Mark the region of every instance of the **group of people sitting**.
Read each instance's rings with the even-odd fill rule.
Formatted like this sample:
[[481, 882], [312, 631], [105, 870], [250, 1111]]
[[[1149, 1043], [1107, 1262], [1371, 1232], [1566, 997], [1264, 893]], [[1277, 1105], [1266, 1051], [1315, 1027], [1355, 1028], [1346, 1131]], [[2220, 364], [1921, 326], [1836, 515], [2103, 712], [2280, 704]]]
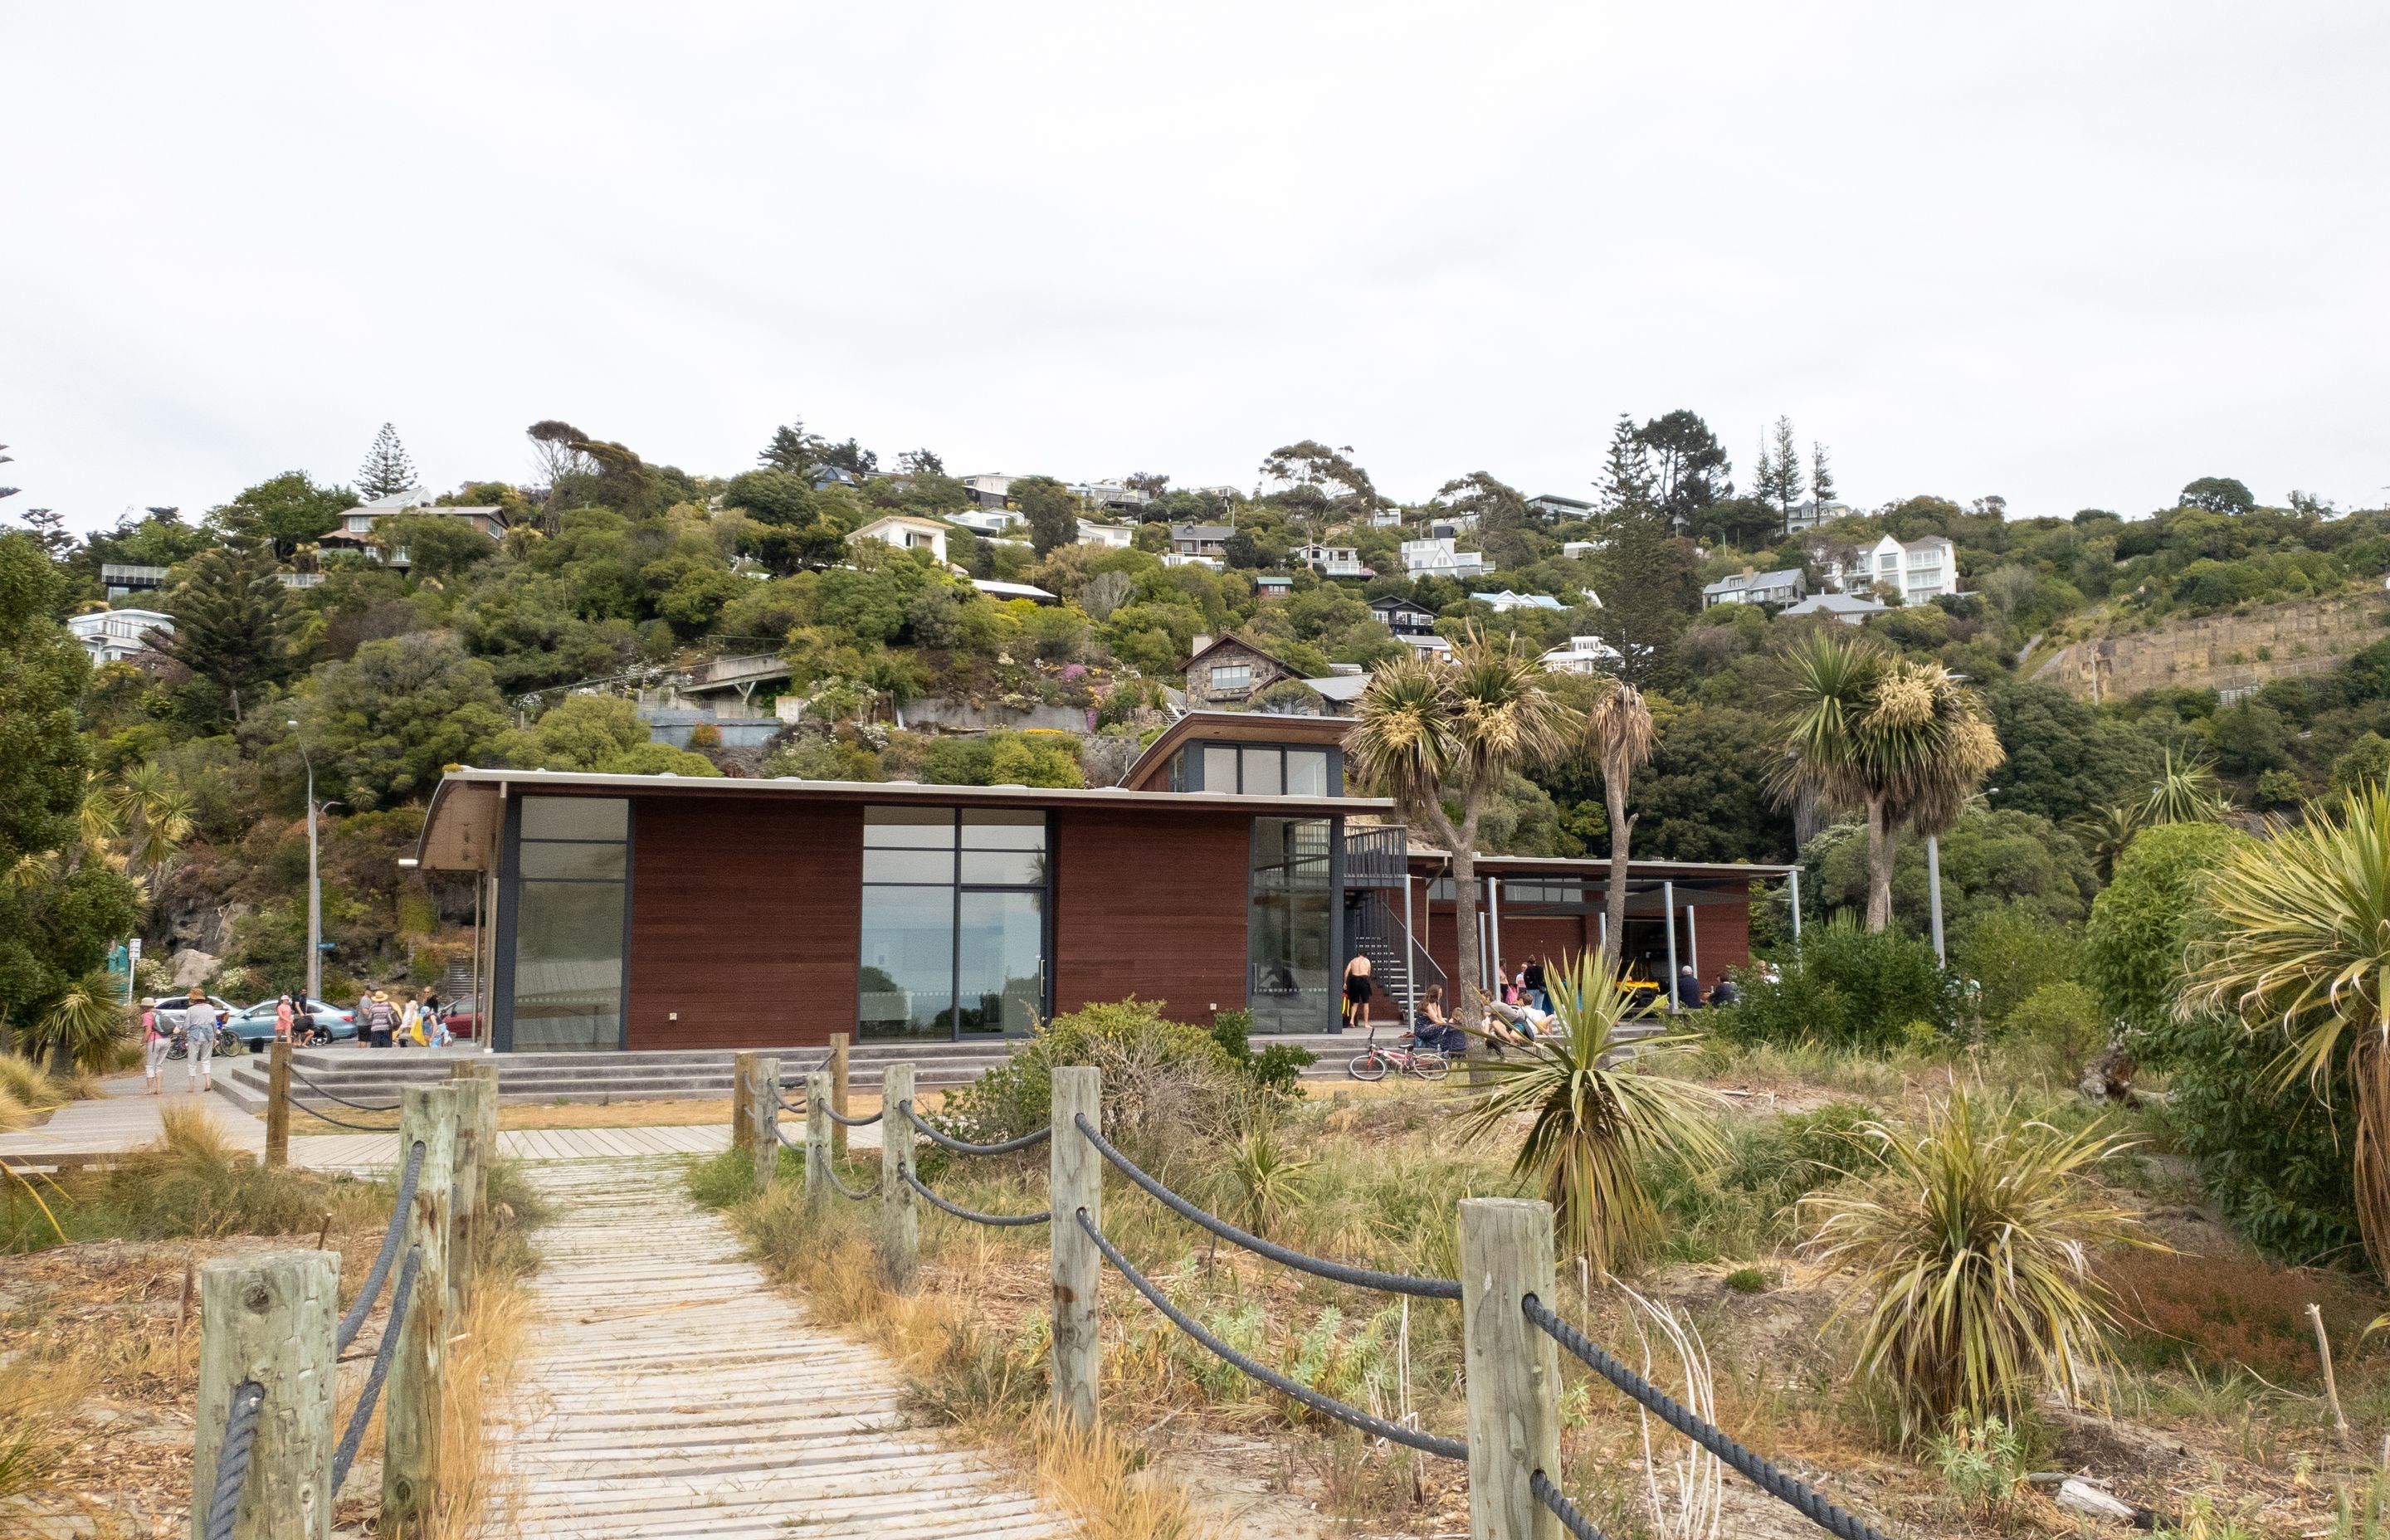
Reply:
[[[1497, 1054], [1505, 1046], [1524, 1046], [1539, 1039], [1560, 1035], [1563, 1030], [1551, 1007], [1543, 963], [1537, 959], [1512, 972], [1497, 965], [1502, 981], [1494, 996], [1486, 1001], [1483, 1034]], [[1457, 1054], [1465, 1051], [1469, 1032], [1453, 1020], [1442, 985], [1431, 985], [1420, 998], [1407, 1041], [1419, 1046]], [[1740, 992], [1729, 972], [1721, 969], [1712, 989], [1705, 993], [1693, 967], [1683, 966], [1675, 982], [1676, 1004], [1683, 1010], [1730, 1005], [1740, 1000]], [[1356, 954], [1344, 971], [1343, 1007], [1345, 1025], [1368, 1025], [1371, 1004], [1379, 997], [1368, 956]]]

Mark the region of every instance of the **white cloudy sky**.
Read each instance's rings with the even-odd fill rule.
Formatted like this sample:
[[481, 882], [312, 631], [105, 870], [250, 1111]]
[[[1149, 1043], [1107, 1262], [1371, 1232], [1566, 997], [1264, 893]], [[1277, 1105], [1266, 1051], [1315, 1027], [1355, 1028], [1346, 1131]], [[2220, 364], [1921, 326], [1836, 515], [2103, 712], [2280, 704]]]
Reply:
[[930, 445], [953, 468], [1250, 483], [1265, 450], [1301, 435], [1345, 444], [1401, 497], [1483, 468], [1535, 492], [1582, 487], [1615, 414], [1700, 410], [1746, 468], [1761, 428], [1781, 412], [1832, 450], [1848, 497], [2003, 494], [2022, 513], [2158, 507], [2193, 475], [2237, 474], [2271, 501], [2300, 486], [2352, 505], [2384, 501], [2390, 457], [2390, 8], [2377, 4], [1603, 4], [1567, 5], [805, 5], [13, 6], [0, 19], [0, 429], [19, 497], [91, 528], [135, 504], [202, 508], [284, 468], [346, 480], [381, 421], [392, 419], [430, 482], [530, 474], [520, 429], [551, 415], [689, 469], [732, 472], [790, 415], [881, 451]]

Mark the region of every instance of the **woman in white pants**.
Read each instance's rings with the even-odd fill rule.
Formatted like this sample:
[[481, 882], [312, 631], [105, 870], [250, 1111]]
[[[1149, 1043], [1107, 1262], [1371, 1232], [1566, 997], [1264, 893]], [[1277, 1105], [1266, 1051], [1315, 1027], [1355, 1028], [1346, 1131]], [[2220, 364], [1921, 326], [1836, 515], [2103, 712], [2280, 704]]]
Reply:
[[216, 1013], [207, 999], [195, 989], [184, 1013], [185, 1036], [188, 1069], [188, 1088], [193, 1092], [212, 1089], [212, 1058], [217, 1032]]
[[161, 1017], [156, 999], [145, 999], [142, 1020], [145, 1054], [145, 1069], [148, 1095], [161, 1095], [162, 1075], [172, 1044], [172, 1026]]

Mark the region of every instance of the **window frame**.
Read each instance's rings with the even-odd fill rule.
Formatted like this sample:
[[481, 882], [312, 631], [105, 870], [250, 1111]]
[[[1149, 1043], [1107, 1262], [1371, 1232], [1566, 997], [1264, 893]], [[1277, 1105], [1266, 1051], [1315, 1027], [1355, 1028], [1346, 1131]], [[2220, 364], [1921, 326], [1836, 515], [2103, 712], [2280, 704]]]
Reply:
[[[617, 1039], [613, 1051], [627, 1051], [631, 1030], [632, 954], [636, 898], [637, 797], [582, 798], [525, 789], [503, 794], [503, 815], [499, 852], [498, 896], [490, 993], [490, 1042], [494, 1052], [514, 1052], [517, 958], [524, 882], [617, 886], [622, 892], [622, 929], [619, 943]], [[623, 850], [623, 875], [619, 878], [524, 878], [521, 869], [522, 823], [526, 805], [534, 799], [621, 802], [624, 807], [623, 832], [620, 840], [556, 840], [533, 837], [533, 844], [614, 845]]]
[[[965, 892], [1036, 892], [1043, 896], [1040, 917], [1040, 989], [1037, 1009], [1041, 1019], [1051, 1018], [1055, 995], [1056, 853], [1060, 821], [1053, 808], [983, 808], [963, 803], [866, 803], [861, 828], [865, 870], [868, 867], [870, 815], [877, 809], [947, 813], [952, 841], [944, 851], [953, 858], [947, 881], [857, 881], [857, 913], [863, 908], [864, 890], [876, 886], [943, 891], [947, 893], [948, 986], [941, 1014], [946, 1020], [947, 1037], [873, 1034], [868, 1042], [960, 1042], [960, 943], [962, 902]], [[968, 811], [1033, 812], [1041, 815], [1043, 875], [1040, 882], [1018, 883], [964, 880], [963, 863], [967, 853], [962, 815]], [[852, 1007], [853, 1041], [866, 1042], [862, 1012], [861, 941], [858, 937], [857, 984]], [[978, 853], [1003, 847], [982, 847]]]

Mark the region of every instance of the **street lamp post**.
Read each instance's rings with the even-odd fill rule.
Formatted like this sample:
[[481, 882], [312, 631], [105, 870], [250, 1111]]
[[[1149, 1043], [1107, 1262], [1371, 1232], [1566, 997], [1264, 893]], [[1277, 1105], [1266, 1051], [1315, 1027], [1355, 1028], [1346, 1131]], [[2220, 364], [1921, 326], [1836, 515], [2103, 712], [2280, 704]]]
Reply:
[[[312, 760], [302, 740], [298, 743], [307, 774], [308, 874], [308, 933], [304, 988], [307, 1011], [312, 1011], [321, 997], [321, 936], [320, 889], [317, 812], [315, 797]], [[301, 725], [294, 719], [286, 724], [295, 732]]]

